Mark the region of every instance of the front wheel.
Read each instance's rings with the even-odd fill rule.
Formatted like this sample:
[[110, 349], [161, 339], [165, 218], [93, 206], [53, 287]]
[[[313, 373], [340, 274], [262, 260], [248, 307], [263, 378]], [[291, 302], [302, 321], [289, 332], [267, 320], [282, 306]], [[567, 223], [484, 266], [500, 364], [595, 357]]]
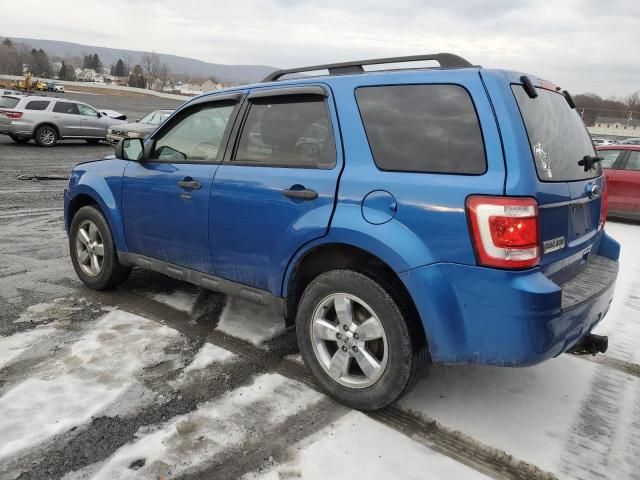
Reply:
[[297, 335], [301, 353], [306, 364], [326, 392], [342, 403], [360, 410], [373, 410], [382, 408], [396, 400], [413, 386], [426, 354], [425, 342], [417, 319], [411, 312], [381, 279], [351, 270], [335, 270], [320, 275], [308, 285], [301, 298], [296, 319]]
[[124, 282], [129, 276], [132, 268], [121, 265], [118, 260], [115, 247], [108, 224], [101, 212], [93, 206], [85, 206], [78, 210], [72, 220], [69, 237], [70, 254], [75, 271], [82, 282], [92, 289], [99, 290], [114, 288]]

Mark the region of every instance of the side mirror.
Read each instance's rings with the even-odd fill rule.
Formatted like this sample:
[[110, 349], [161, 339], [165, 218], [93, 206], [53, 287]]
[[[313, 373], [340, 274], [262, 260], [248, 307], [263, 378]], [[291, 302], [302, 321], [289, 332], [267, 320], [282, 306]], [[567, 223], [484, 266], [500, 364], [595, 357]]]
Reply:
[[120, 140], [115, 149], [115, 154], [116, 158], [124, 160], [136, 161], [140, 161], [143, 159], [144, 147], [143, 139], [129, 138], [124, 139]]
[[97, 117], [100, 118], [102, 117], [102, 113], [101, 112], [97, 112]]

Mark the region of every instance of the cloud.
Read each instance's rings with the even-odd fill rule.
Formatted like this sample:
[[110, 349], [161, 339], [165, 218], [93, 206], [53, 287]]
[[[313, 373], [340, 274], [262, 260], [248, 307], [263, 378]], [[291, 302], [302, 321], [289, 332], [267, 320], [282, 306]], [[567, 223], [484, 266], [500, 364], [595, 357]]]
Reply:
[[197, 58], [214, 63], [249, 63], [289, 67], [370, 57], [390, 56], [447, 51], [466, 57], [473, 63], [528, 72], [545, 77], [574, 92], [595, 91], [604, 95], [625, 95], [640, 88], [636, 58], [640, 58], [640, 3], [636, 0], [613, 0], [603, 3], [599, 0], [457, 0], [407, 0], [403, 2], [352, 0], [238, 0], [234, 2], [205, 2], [198, 0], [140, 0], [135, 2], [112, 0], [107, 9], [102, 1], [84, 0], [82, 10], [72, 0], [59, 0], [57, 9], [30, 12], [28, 26], [21, 11], [4, 11], [1, 32], [6, 35], [29, 36], [139, 50], [152, 50]]

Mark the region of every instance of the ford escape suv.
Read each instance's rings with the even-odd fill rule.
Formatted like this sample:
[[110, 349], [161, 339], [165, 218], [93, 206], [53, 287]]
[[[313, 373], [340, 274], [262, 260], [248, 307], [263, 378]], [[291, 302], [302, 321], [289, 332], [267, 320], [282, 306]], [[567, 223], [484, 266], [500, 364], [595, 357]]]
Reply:
[[[424, 361], [512, 366], [532, 365], [568, 351], [597, 353], [606, 349], [606, 338], [590, 334], [609, 309], [618, 269], [619, 244], [605, 233], [606, 188], [596, 152], [568, 92], [534, 75], [478, 67], [451, 53], [316, 66], [275, 72], [262, 83], [203, 95], [186, 103], [145, 139], [125, 139], [117, 145], [115, 157], [81, 164], [73, 168], [65, 196], [65, 219], [73, 265], [80, 279], [92, 289], [113, 288], [126, 280], [133, 266], [154, 270], [208, 289], [235, 295], [279, 310], [288, 324], [295, 325], [304, 362], [329, 394], [356, 409], [382, 408], [410, 389]], [[439, 67], [369, 71], [369, 65], [416, 61], [438, 62]]]

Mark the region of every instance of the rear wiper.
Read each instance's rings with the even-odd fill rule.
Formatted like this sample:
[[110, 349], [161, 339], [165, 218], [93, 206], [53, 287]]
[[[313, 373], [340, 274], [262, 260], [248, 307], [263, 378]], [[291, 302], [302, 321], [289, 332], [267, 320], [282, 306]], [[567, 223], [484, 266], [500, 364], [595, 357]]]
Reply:
[[587, 172], [590, 170], [595, 168], [595, 164], [603, 159], [602, 157], [596, 156], [585, 155], [582, 159], [578, 161], [578, 165], [584, 167], [584, 171]]

